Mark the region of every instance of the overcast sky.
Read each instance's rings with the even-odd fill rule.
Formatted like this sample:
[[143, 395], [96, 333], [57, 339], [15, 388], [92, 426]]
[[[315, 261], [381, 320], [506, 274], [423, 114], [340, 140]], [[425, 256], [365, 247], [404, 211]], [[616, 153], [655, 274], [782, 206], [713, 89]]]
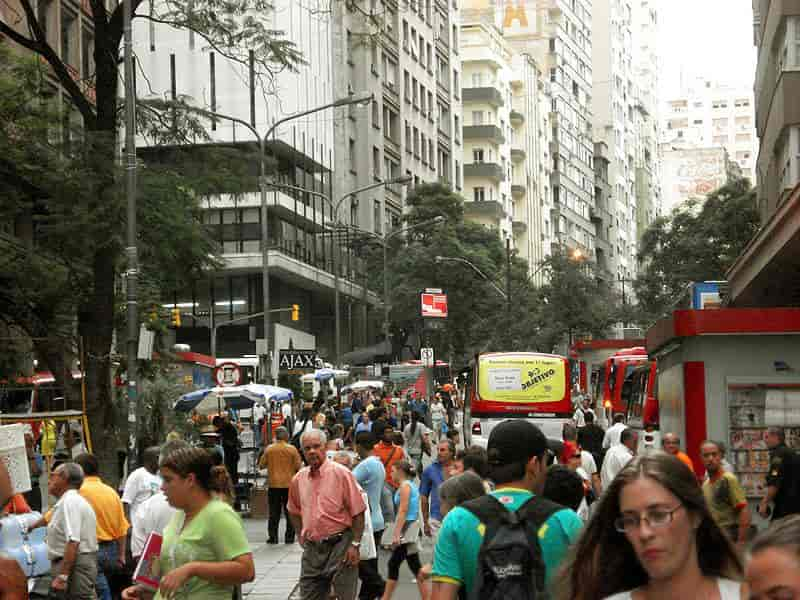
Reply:
[[681, 70], [686, 75], [698, 75], [716, 80], [721, 83], [742, 84], [752, 87], [757, 54], [753, 45], [752, 10], [751, 0], [657, 0], [660, 23], [660, 52], [663, 62], [661, 84], [662, 98], [679, 93]]

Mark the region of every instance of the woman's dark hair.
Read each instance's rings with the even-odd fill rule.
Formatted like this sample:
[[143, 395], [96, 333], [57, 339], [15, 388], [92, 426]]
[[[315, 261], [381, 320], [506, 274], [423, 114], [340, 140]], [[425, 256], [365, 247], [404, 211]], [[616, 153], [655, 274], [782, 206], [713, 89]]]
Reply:
[[553, 465], [548, 469], [543, 492], [544, 497], [556, 503], [576, 511], [580, 505], [584, 497], [584, 487], [581, 477], [577, 473], [562, 465]]
[[400, 432], [399, 431], [394, 433], [394, 438], [393, 443], [398, 446], [403, 447], [405, 444], [405, 440], [404, 435]]
[[800, 515], [795, 514], [780, 519], [772, 523], [770, 527], [757, 535], [750, 548], [750, 554], [754, 555], [759, 552], [773, 548], [779, 548], [787, 550], [793, 553], [796, 559], [800, 560]]
[[393, 467], [394, 467], [404, 472], [408, 479], [412, 479], [416, 477], [416, 469], [409, 461], [403, 460], [394, 463]]
[[648, 575], [639, 562], [631, 545], [623, 534], [612, 525], [620, 515], [620, 497], [623, 488], [641, 478], [648, 478], [659, 484], [677, 497], [688, 513], [699, 519], [699, 525], [695, 534], [699, 568], [705, 576], [739, 580], [742, 576], [742, 563], [734, 547], [715, 521], [706, 505], [703, 493], [692, 472], [676, 457], [661, 451], [654, 451], [634, 458], [623, 468], [604, 493], [594, 514], [561, 571], [560, 597], [571, 600], [594, 600], [647, 585]]
[[164, 458], [160, 463], [160, 467], [170, 469], [185, 479], [189, 474], [194, 474], [198, 483], [206, 492], [217, 491], [212, 486], [212, 468], [214, 468], [212, 457], [209, 451], [201, 448], [195, 448], [194, 447], [173, 452]]

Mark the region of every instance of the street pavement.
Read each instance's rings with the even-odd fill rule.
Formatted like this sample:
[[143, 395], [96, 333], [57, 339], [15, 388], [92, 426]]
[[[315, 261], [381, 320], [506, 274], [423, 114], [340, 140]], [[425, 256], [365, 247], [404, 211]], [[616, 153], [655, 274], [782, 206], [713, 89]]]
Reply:
[[[242, 586], [242, 596], [249, 600], [301, 600], [296, 588], [299, 579], [302, 550], [298, 544], [282, 544], [270, 545], [266, 544], [266, 521], [262, 519], [243, 519], [254, 558], [256, 576], [254, 581]], [[419, 597], [418, 589], [412, 574], [405, 563], [400, 569], [399, 583], [394, 596], [395, 600], [412, 600]], [[428, 539], [423, 544], [421, 558], [423, 564], [431, 561], [433, 546]], [[380, 557], [380, 573], [386, 577], [389, 552], [382, 551]], [[278, 539], [283, 539], [283, 521]]]

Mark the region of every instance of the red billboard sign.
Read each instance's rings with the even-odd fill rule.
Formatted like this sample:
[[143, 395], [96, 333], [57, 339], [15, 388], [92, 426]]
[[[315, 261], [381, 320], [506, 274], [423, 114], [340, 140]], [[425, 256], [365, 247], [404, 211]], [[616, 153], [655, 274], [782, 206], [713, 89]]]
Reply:
[[421, 313], [422, 317], [444, 318], [448, 316], [447, 298], [446, 294], [440, 293], [433, 293], [423, 292], [421, 295]]

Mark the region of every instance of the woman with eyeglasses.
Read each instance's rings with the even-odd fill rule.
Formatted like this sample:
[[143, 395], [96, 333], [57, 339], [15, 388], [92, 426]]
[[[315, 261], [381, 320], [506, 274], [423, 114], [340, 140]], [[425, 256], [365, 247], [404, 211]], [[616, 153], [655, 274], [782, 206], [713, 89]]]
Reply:
[[742, 577], [742, 565], [736, 550], [710, 514], [701, 489], [694, 476], [678, 458], [662, 452], [653, 452], [633, 458], [619, 473], [607, 489], [562, 573], [561, 597], [573, 600], [659, 600], [663, 599], [736, 600], [746, 597], [739, 582]]

